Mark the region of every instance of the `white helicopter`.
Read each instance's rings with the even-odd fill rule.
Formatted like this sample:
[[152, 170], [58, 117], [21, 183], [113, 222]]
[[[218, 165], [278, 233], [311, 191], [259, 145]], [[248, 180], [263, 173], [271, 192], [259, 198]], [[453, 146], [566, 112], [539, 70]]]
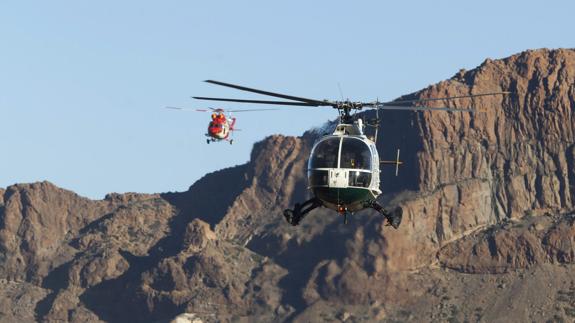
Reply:
[[422, 111], [472, 112], [475, 110], [442, 107], [404, 106], [399, 105], [419, 102], [458, 99], [508, 94], [511, 92], [494, 92], [461, 96], [388, 102], [362, 102], [319, 100], [280, 94], [207, 79], [208, 83], [279, 98], [286, 99], [290, 101], [251, 100], [205, 97], [194, 97], [195, 99], [231, 102], [315, 107], [326, 106], [337, 109], [340, 115], [339, 122], [331, 135], [326, 135], [317, 140], [312, 148], [308, 163], [307, 175], [309, 187], [314, 196], [303, 203], [296, 203], [293, 209], [285, 209], [283, 214], [288, 223], [295, 226], [312, 210], [319, 207], [325, 207], [334, 210], [344, 217], [345, 224], [349, 214], [368, 208], [374, 209], [385, 217], [390, 225], [397, 229], [401, 222], [403, 210], [399, 207], [390, 212], [386, 210], [377, 202], [377, 198], [382, 192], [380, 188], [380, 164], [392, 164], [396, 166], [396, 173], [402, 163], [399, 159], [399, 149], [395, 161], [380, 161], [375, 141], [363, 134], [365, 125], [360, 117], [354, 120], [351, 111], [366, 108], [381, 110]]

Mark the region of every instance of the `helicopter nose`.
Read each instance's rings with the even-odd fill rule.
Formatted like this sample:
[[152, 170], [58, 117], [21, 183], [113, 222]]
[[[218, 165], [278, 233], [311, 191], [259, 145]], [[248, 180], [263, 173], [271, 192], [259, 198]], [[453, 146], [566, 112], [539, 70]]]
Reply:
[[208, 128], [208, 132], [213, 135], [215, 135], [221, 132], [221, 128], [212, 126]]

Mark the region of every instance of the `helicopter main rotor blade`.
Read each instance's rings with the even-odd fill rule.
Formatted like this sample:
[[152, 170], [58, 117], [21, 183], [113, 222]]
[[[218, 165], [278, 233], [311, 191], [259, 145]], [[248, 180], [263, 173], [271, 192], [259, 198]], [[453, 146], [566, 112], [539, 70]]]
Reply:
[[276, 97], [290, 100], [303, 102], [314, 105], [319, 106], [329, 106], [334, 104], [326, 100], [324, 101], [299, 97], [277, 93], [255, 89], [238, 85], [223, 82], [212, 80], [206, 80], [206, 82], [217, 85], [233, 88], [244, 91], [251, 92], [264, 95]]
[[192, 97], [192, 98], [201, 100], [220, 101], [228, 102], [245, 103], [266, 104], [279, 105], [302, 106], [319, 106], [314, 103], [300, 102], [279, 101], [257, 100], [234, 99], [223, 98], [203, 97]]
[[[190, 110], [195, 110], [193, 109], [183, 108], [179, 107], [169, 106], [164, 107], [167, 109], [183, 111]], [[208, 111], [206, 110], [194, 109], [197, 111], [202, 111], [200, 112]]]
[[[443, 107], [433, 107], [411, 106], [403, 106], [385, 105], [380, 104], [376, 105], [372, 105], [371, 107], [379, 110], [392, 110], [415, 111], [437, 111], [460, 112], [467, 112], [473, 113], [477, 112], [473, 109], [463, 109]], [[370, 107], [368, 104], [366, 107]]]
[[247, 109], [245, 110], [223, 110], [226, 112], [235, 112], [233, 113], [240, 112], [247, 112], [264, 111], [277, 111], [281, 109]]
[[214, 112], [235, 112], [233, 113], [240, 112], [245, 112], [264, 111], [276, 111], [281, 109], [253, 109], [233, 110], [227, 110], [219, 108], [215, 108], [199, 109], [185, 108], [169, 106], [164, 107], [167, 109], [169, 109], [181, 111], [185, 111], [206, 112], [210, 112], [210, 110]]
[[504, 92], [494, 92], [477, 94], [447, 97], [437, 98], [428, 98], [408, 100], [402, 100], [386, 102], [381, 103], [379, 104], [386, 105], [390, 105], [406, 103], [425, 102], [430, 101], [434, 101], [449, 100], [465, 98], [470, 98], [486, 96], [499, 95], [511, 94], [513, 92], [506, 91], [502, 91]]
[[[209, 112], [209, 110], [205, 109], [199, 109], [185, 108], [169, 106], [164, 107], [167, 109], [182, 111], [188, 111], [205, 112]], [[217, 109], [209, 108], [211, 110], [218, 112]], [[219, 109], [222, 111], [224, 110]]]

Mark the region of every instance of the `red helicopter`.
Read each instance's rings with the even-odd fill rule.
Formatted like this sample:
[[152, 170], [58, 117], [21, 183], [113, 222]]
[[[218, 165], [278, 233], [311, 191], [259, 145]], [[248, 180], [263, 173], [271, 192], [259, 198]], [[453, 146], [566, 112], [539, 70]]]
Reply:
[[[188, 111], [190, 110], [200, 112], [212, 112], [211, 116], [206, 135], [205, 133], [207, 143], [219, 141], [227, 141], [231, 144], [233, 144], [233, 139], [229, 138], [232, 132], [240, 130], [235, 128], [236, 118], [231, 116], [231, 112], [245, 112], [262, 111], [279, 110], [277, 109], [262, 109], [240, 110], [226, 110], [219, 108], [197, 109], [189, 109], [174, 107], [165, 107], [171, 109], [184, 111]], [[227, 111], [228, 116], [225, 115]]]

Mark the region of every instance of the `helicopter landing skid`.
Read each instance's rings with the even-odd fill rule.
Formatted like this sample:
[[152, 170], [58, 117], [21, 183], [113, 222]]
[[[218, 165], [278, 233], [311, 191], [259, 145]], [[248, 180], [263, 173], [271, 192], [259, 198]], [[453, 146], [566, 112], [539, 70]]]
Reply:
[[310, 211], [323, 205], [321, 201], [317, 198], [313, 198], [301, 204], [296, 203], [293, 210], [289, 209], [284, 210], [283, 214], [287, 222], [294, 226], [298, 225], [300, 222]]
[[365, 206], [374, 209], [385, 217], [387, 221], [386, 225], [391, 226], [396, 229], [398, 228], [402, 220], [402, 215], [403, 211], [401, 207], [398, 207], [391, 212], [389, 212], [386, 210], [379, 204], [374, 200], [367, 202]]

